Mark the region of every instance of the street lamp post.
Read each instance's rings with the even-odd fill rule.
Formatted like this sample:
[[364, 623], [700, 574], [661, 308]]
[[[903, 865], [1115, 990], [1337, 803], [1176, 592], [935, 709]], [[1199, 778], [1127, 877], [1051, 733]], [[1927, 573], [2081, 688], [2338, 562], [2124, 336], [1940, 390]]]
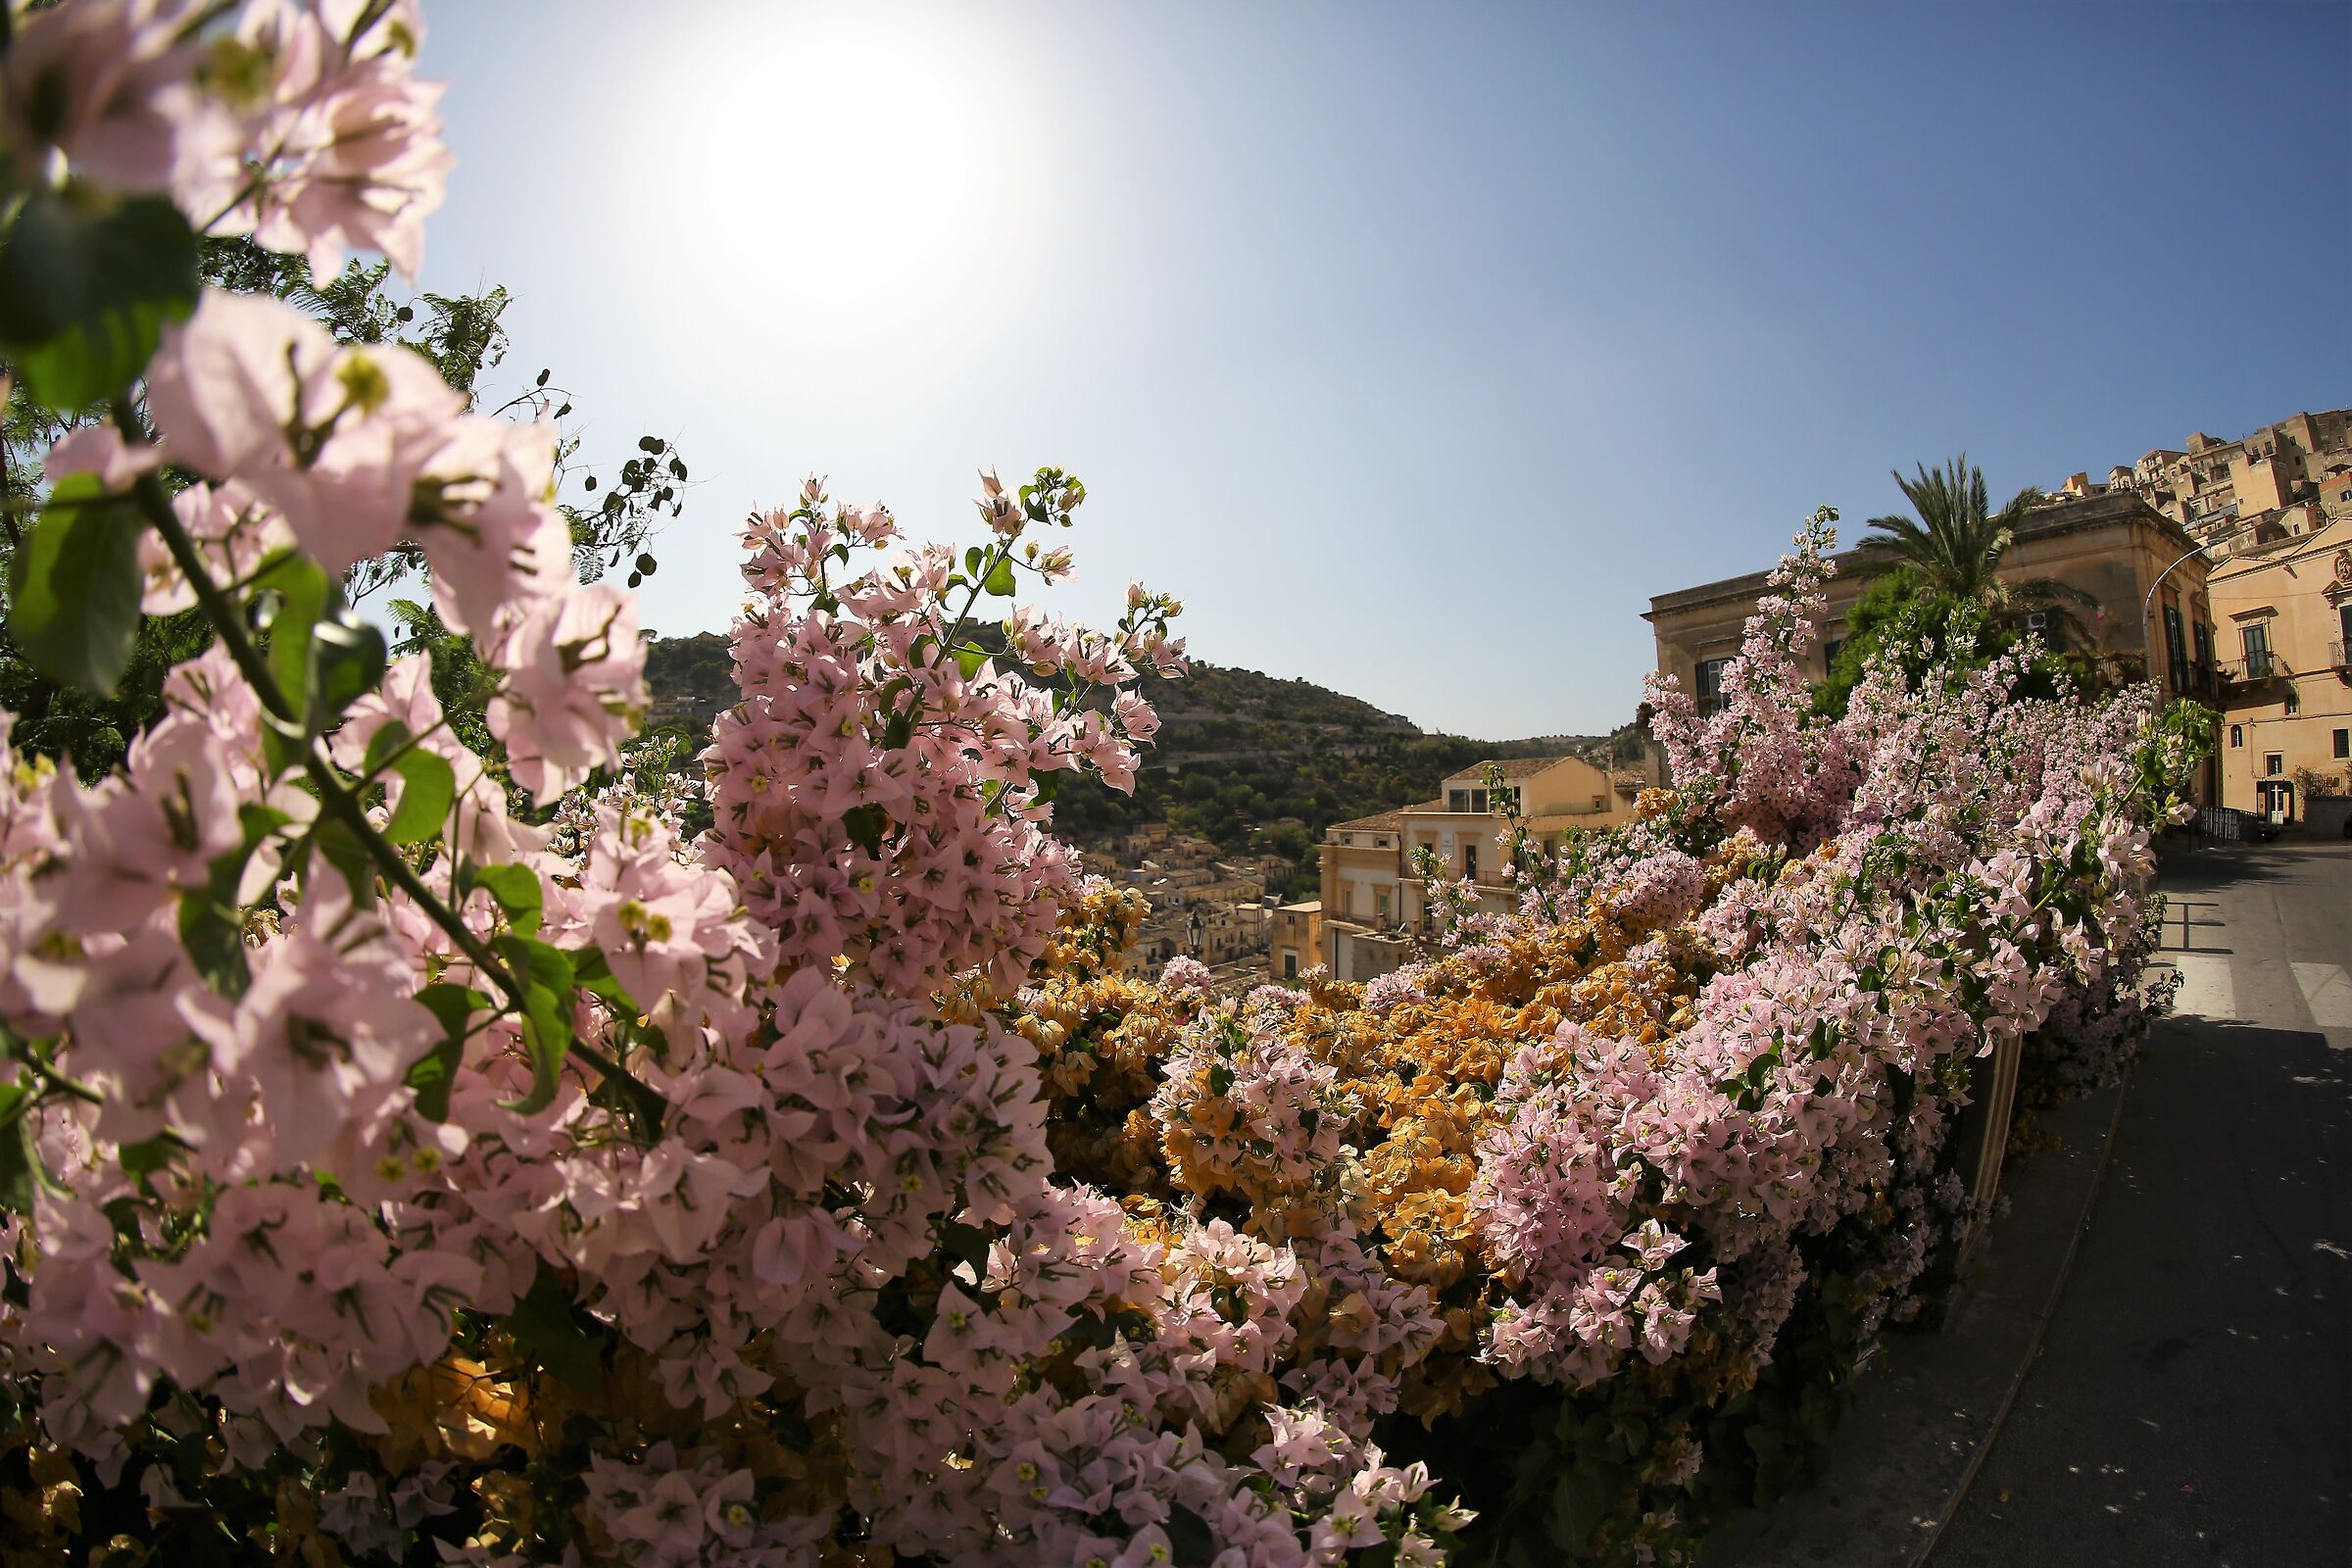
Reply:
[[2158, 574], [2143, 597], [2143, 606], [2139, 628], [2142, 634], [2142, 664], [2143, 678], [2153, 678], [2151, 618], [2154, 599], [2162, 583], [2177, 568], [2190, 560], [2201, 556], [2221, 541], [2216, 541], [2195, 548], [2179, 558]]

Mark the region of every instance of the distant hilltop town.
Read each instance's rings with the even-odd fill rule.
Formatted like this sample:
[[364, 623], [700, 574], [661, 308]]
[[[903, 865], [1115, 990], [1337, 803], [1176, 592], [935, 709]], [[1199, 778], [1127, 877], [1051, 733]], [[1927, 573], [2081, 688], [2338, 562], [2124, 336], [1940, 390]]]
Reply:
[[2183, 449], [2154, 448], [2131, 466], [2111, 467], [2103, 484], [2091, 482], [2085, 472], [2069, 477], [2059, 494], [2078, 498], [2122, 491], [2135, 494], [2203, 543], [2229, 545], [2223, 555], [2309, 533], [2345, 514], [2352, 493], [2352, 409], [2300, 414], [2234, 441], [2224, 441], [2200, 432], [2189, 436]]

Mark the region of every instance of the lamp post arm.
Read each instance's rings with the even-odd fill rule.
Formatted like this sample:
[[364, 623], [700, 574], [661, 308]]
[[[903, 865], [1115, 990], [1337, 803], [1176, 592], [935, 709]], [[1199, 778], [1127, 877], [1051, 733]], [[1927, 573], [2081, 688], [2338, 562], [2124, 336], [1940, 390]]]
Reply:
[[2153, 678], [2151, 619], [2154, 598], [2162, 583], [2177, 568], [2190, 560], [2202, 555], [2214, 545], [2199, 545], [2179, 558], [2158, 574], [2143, 597], [2143, 606], [2139, 623], [2142, 636], [2142, 653], [2143, 678]]

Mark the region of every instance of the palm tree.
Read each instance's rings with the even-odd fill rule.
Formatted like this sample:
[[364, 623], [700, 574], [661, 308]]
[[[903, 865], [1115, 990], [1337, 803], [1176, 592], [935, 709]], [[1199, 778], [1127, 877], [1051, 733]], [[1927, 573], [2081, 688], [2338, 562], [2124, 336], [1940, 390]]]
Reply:
[[2088, 643], [2087, 630], [2073, 609], [2096, 604], [2092, 596], [2078, 587], [2049, 578], [2010, 580], [1999, 575], [1998, 566], [2026, 514], [2041, 495], [2033, 486], [2019, 492], [1997, 514], [1991, 513], [1984, 473], [1962, 455], [1935, 471], [1920, 466], [1915, 479], [1891, 474], [1918, 515], [1891, 514], [1868, 519], [1870, 534], [1861, 541], [1865, 571], [1875, 572], [1907, 566], [1924, 592], [1979, 605], [2005, 620], [2033, 611], [2046, 616], [2047, 639], [2055, 645], [2074, 639]]

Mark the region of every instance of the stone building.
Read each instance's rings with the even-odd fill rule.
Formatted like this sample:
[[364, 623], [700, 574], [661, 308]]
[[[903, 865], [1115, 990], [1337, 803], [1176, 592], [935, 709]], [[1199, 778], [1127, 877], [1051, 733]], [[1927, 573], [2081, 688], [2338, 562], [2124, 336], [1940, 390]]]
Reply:
[[[2100, 487], [2096, 494], [2056, 496], [2029, 513], [2001, 560], [2000, 576], [2016, 580], [2051, 578], [2085, 591], [2094, 607], [2079, 613], [2104, 665], [2116, 679], [2139, 679], [2149, 664], [2169, 695], [2216, 701], [2216, 625], [2197, 541], [2136, 494]], [[1745, 623], [1766, 584], [1767, 572], [1758, 572], [1656, 596], [1644, 616], [1653, 626], [1660, 672], [1676, 675], [1705, 712], [1720, 700], [1722, 672], [1739, 651]], [[1808, 673], [1824, 676], [1846, 635], [1845, 617], [1868, 581], [1860, 552], [1847, 550], [1835, 558], [1839, 568], [1827, 584], [1827, 612]], [[2027, 612], [2018, 618], [2023, 629], [2039, 629], [2037, 615]]]
[[[1336, 978], [1361, 980], [1396, 967], [1409, 956], [1410, 933], [1423, 926], [1426, 912], [1416, 860], [1423, 850], [1433, 856], [1446, 879], [1466, 879], [1481, 888], [1482, 902], [1500, 909], [1510, 897], [1498, 882], [1506, 808], [1515, 808], [1527, 833], [1546, 846], [1556, 846], [1564, 835], [1616, 825], [1628, 819], [1640, 789], [1657, 781], [1660, 764], [1645, 747], [1642, 763], [1611, 772], [1578, 756], [1521, 759], [1478, 763], [1445, 778], [1435, 800], [1329, 827], [1321, 844], [1321, 953]], [[1489, 781], [1493, 769], [1500, 769], [1500, 796]]]
[[1289, 981], [1321, 961], [1322, 934], [1321, 905], [1319, 900], [1285, 905], [1273, 909], [1269, 953], [1269, 976], [1276, 981]]
[[2211, 701], [2222, 710], [2224, 726], [2213, 798], [2223, 805], [2291, 822], [2323, 817], [2330, 828], [2343, 813], [2352, 728], [2352, 674], [2345, 658], [2352, 639], [2352, 409], [2299, 414], [2230, 442], [2198, 432], [2180, 449], [2156, 449], [2096, 486], [2078, 473], [2066, 487], [2075, 495], [2134, 493], [2183, 527], [2207, 561], [2217, 680]]
[[2210, 589], [2218, 620], [2224, 628], [2219, 803], [2282, 821], [2313, 822], [2330, 831], [2340, 826], [2352, 789], [2352, 511], [2306, 531], [2236, 551], [2211, 568]]
[[2230, 442], [2201, 432], [2191, 435], [2183, 449], [2153, 449], [2130, 467], [2111, 467], [2104, 482], [2091, 482], [2085, 472], [2070, 477], [2065, 494], [2079, 498], [2125, 491], [2136, 494], [2206, 544], [2275, 528], [2280, 536], [2292, 536], [2298, 519], [2279, 519], [2279, 514], [2323, 501], [2319, 491], [2352, 472], [2352, 409], [2299, 414]]

